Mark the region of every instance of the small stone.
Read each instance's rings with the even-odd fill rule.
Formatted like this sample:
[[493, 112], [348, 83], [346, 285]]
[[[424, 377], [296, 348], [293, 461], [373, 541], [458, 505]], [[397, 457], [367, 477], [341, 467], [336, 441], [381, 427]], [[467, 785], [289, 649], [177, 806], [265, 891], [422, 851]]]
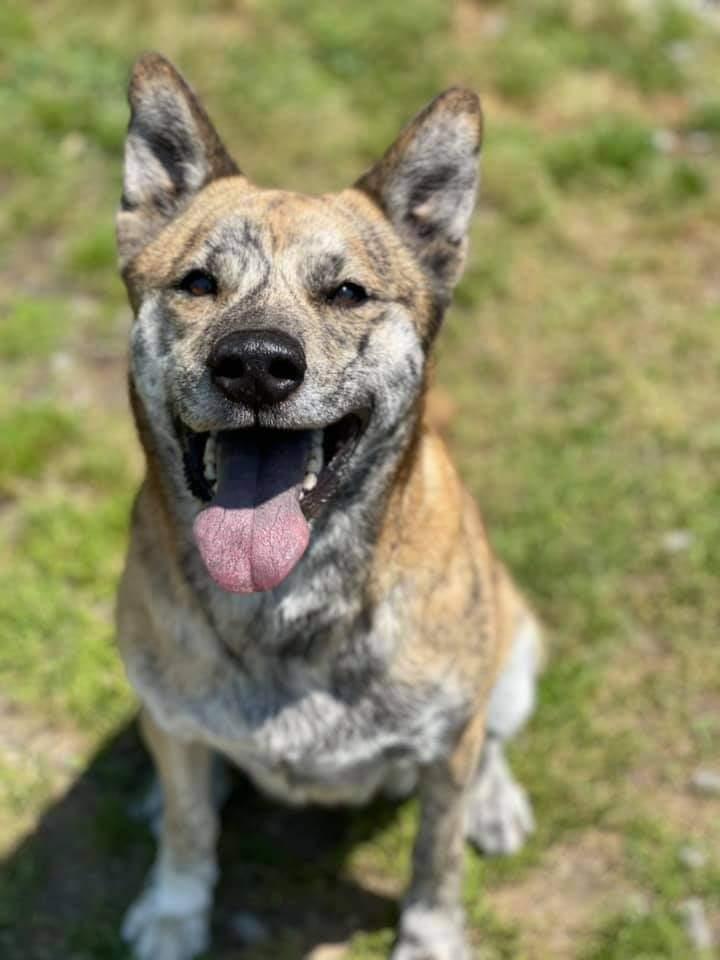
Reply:
[[269, 938], [269, 931], [266, 925], [255, 915], [244, 911], [240, 911], [233, 914], [230, 920], [230, 927], [236, 939], [245, 945], [253, 945], [261, 943]]
[[685, 42], [675, 42], [670, 45], [668, 49], [668, 53], [672, 61], [679, 64], [688, 63], [692, 61], [695, 55], [695, 50], [692, 44]]
[[493, 38], [499, 37], [506, 33], [509, 25], [509, 18], [505, 13], [497, 11], [487, 14], [483, 23], [483, 30], [486, 35]]
[[68, 351], [58, 351], [52, 355], [50, 361], [53, 372], [59, 375], [66, 373], [71, 370], [74, 364], [74, 358]]
[[80, 132], [70, 132], [62, 140], [59, 147], [61, 154], [66, 160], [73, 160], [79, 158], [85, 151], [87, 147], [87, 140]]
[[707, 916], [703, 901], [696, 896], [683, 901], [680, 905], [680, 911], [683, 917], [687, 935], [693, 947], [699, 951], [712, 949], [714, 945], [714, 937]]
[[688, 549], [693, 545], [694, 537], [690, 530], [682, 529], [676, 529], [666, 532], [662, 539], [662, 545], [666, 552], [671, 553], [678, 553]]
[[691, 786], [698, 792], [709, 794], [720, 794], [720, 771], [717, 771], [705, 768], [699, 768], [693, 774], [691, 778]]
[[637, 918], [647, 917], [650, 913], [652, 908], [650, 897], [645, 893], [641, 892], [637, 892], [630, 895], [627, 902], [627, 907], [628, 913]]
[[652, 135], [652, 141], [655, 148], [659, 153], [668, 154], [673, 153], [677, 147], [678, 137], [673, 131], [665, 128], [661, 128], [654, 131]]
[[708, 859], [707, 854], [703, 851], [689, 844], [688, 844], [679, 849], [678, 858], [681, 864], [691, 870], [699, 870], [706, 866]]

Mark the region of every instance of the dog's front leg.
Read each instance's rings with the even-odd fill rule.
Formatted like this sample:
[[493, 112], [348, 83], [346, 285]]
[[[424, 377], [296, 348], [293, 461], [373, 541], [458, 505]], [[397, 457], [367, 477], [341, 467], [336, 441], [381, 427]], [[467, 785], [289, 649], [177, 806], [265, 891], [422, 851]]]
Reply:
[[413, 867], [411, 884], [403, 905], [397, 942], [391, 960], [469, 960], [470, 954], [466, 939], [462, 895], [466, 798], [481, 746], [482, 732], [477, 721], [470, 725], [452, 756], [422, 769], [420, 783], [421, 821], [413, 855]]
[[205, 745], [177, 740], [159, 728], [146, 711], [141, 718], [142, 731], [158, 770], [164, 801], [162, 828], [159, 850], [145, 889], [128, 913], [123, 926], [123, 936], [132, 944], [137, 960], [190, 960], [207, 947], [209, 938], [209, 919], [213, 889], [217, 872], [215, 851], [217, 817], [211, 796], [211, 752]]

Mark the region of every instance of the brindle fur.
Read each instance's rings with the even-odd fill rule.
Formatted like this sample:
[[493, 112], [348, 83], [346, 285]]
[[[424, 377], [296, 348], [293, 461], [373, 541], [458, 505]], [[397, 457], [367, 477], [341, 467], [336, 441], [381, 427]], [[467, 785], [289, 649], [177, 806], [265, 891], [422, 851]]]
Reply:
[[[130, 393], [148, 469], [133, 511], [131, 543], [118, 602], [119, 646], [143, 705], [143, 728], [162, 783], [165, 808], [159, 854], [147, 887], [127, 917], [124, 930], [140, 960], [187, 960], [206, 947], [215, 867], [217, 820], [210, 792], [210, 751], [219, 751], [240, 765], [261, 787], [291, 802], [363, 802], [380, 789], [404, 793], [419, 781], [422, 809], [413, 872], [392, 960], [461, 960], [468, 955], [459, 900], [464, 836], [495, 853], [515, 849], [533, 824], [524, 794], [505, 766], [500, 744], [524, 722], [532, 706], [538, 635], [532, 616], [490, 550], [479, 514], [460, 481], [426, 410], [427, 357], [464, 258], [467, 229], [474, 201], [482, 113], [474, 93], [453, 88], [434, 100], [406, 129], [381, 161], [348, 191], [317, 197], [258, 188], [239, 172], [188, 86], [166, 61], [152, 53], [136, 63], [130, 88], [131, 113], [118, 232], [121, 265], [136, 315], [131, 337]], [[263, 427], [321, 427], [362, 406], [372, 413], [338, 493], [313, 522], [310, 546], [294, 572], [271, 593], [238, 596], [225, 593], [210, 580], [194, 545], [190, 529], [201, 505], [187, 488], [177, 420], [198, 431], [251, 426], [256, 413], [228, 401], [212, 384], [206, 363], [212, 345], [227, 332], [262, 326], [284, 330], [302, 341], [307, 359], [307, 379], [292, 397], [257, 414]], [[200, 267], [219, 278], [217, 297], [191, 298], [177, 291], [178, 278]], [[359, 308], [329, 306], [323, 293], [346, 279], [361, 283], [373, 296]]]

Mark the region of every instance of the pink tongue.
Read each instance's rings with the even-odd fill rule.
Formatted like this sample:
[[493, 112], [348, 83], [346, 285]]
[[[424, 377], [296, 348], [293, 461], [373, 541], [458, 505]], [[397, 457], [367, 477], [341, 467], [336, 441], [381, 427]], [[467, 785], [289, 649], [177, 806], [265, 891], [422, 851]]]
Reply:
[[272, 589], [285, 579], [299, 561], [309, 542], [309, 527], [299, 505], [298, 487], [302, 480], [309, 439], [307, 434], [297, 431], [264, 431], [244, 430], [220, 434], [218, 438], [218, 488], [213, 502], [196, 517], [193, 530], [197, 546], [209, 573], [219, 586], [234, 593], [248, 593]]

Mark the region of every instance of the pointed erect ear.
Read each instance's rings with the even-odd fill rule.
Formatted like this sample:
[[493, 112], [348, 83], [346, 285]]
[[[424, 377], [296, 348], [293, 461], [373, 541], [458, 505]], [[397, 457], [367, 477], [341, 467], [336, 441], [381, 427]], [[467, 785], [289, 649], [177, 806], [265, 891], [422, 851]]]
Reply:
[[239, 170], [227, 152], [205, 112], [186, 82], [170, 63], [155, 52], [142, 55], [134, 66], [128, 92], [131, 114], [126, 143], [121, 207], [117, 219], [118, 244], [122, 269], [174, 217], [183, 209], [200, 189], [212, 180], [237, 174]]
[[479, 99], [474, 92], [460, 88], [451, 88], [438, 96], [406, 127], [381, 160], [357, 182], [356, 187], [368, 194], [383, 210], [400, 236], [412, 250], [431, 280], [436, 297], [441, 304], [446, 303], [462, 268], [467, 242], [467, 232], [474, 205], [478, 179], [478, 157], [482, 135], [482, 115]]

